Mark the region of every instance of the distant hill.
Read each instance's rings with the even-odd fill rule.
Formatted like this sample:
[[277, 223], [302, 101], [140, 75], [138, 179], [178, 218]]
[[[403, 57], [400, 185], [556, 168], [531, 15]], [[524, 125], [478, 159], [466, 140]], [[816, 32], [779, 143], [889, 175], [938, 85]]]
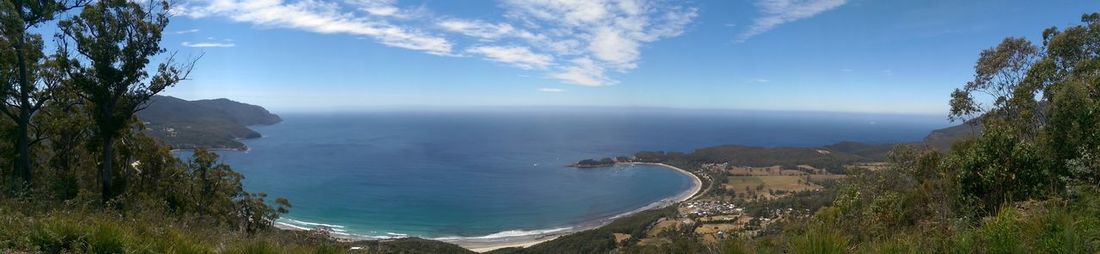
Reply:
[[190, 101], [168, 96], [156, 96], [151, 99], [147, 108], [137, 114], [139, 119], [146, 123], [148, 133], [164, 141], [176, 149], [208, 148], [217, 149], [237, 149], [242, 150], [247, 147], [238, 140], [261, 137], [259, 133], [247, 127], [253, 125], [270, 125], [283, 121], [280, 117], [259, 106], [242, 103], [226, 99], [219, 99]]
[[223, 98], [218, 99], [202, 100], [192, 101], [194, 103], [222, 110], [226, 114], [235, 121], [240, 124], [247, 125], [271, 125], [283, 121], [279, 116], [271, 113], [267, 110], [260, 106], [242, 103]]
[[981, 132], [981, 125], [973, 125], [968, 123], [931, 131], [924, 139], [922, 143], [941, 151], [946, 151], [950, 149], [952, 144], [959, 140], [970, 137], [972, 137]]

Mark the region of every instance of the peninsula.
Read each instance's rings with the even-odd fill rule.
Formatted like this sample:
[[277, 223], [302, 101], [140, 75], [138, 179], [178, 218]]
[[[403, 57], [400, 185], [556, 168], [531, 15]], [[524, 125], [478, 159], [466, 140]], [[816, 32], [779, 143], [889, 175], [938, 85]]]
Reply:
[[248, 127], [258, 125], [271, 125], [283, 121], [279, 116], [271, 113], [263, 107], [234, 101], [227, 99], [218, 99], [189, 101], [169, 96], [155, 96], [149, 101], [146, 109], [137, 113], [137, 117], [144, 122], [147, 133], [167, 143], [175, 149], [192, 149], [196, 148], [242, 150], [248, 149], [240, 140], [258, 138], [262, 135]]

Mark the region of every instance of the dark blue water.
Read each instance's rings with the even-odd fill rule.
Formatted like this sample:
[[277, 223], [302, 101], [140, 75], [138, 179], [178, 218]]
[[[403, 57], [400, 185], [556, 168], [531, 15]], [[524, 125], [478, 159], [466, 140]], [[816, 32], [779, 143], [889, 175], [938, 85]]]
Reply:
[[285, 114], [283, 124], [256, 128], [265, 137], [244, 142], [252, 149], [247, 152], [222, 152], [224, 161], [245, 174], [246, 189], [289, 198], [295, 207], [284, 222], [305, 227], [317, 223], [333, 225], [341, 232], [370, 236], [405, 235], [432, 237], [514, 234], [564, 227], [611, 217], [684, 192], [692, 185], [689, 177], [664, 168], [648, 166], [599, 170], [579, 170], [563, 166], [581, 159], [630, 154], [642, 150], [686, 151], [711, 145], [734, 144], [761, 146], [815, 146], [844, 141], [882, 143], [920, 140], [930, 130], [948, 125], [938, 117], [843, 114], [646, 110], [525, 109], [513, 111], [413, 111], [331, 114]]

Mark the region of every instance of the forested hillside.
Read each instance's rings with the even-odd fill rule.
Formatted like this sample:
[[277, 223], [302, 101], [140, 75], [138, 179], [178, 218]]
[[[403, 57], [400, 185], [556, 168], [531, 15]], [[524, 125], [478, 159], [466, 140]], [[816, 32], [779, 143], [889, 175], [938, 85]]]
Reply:
[[[241, 182], [244, 176], [218, 161], [217, 155], [200, 149], [187, 161], [178, 160], [164, 143], [148, 135], [136, 116], [153, 101], [170, 98], [155, 96], [187, 79], [195, 59], [176, 59], [159, 44], [169, 17], [169, 3], [153, 1], [143, 4], [122, 0], [61, 0], [53, 1], [0, 1], [0, 107], [4, 117], [0, 119], [0, 195], [0, 253], [180, 253], [339, 252], [347, 248], [333, 248], [330, 239], [275, 230], [271, 224], [291, 207], [288, 200], [244, 191]], [[210, 101], [210, 106], [196, 107], [157, 103], [146, 117], [155, 122], [190, 117], [209, 117], [233, 119], [232, 124], [270, 123], [278, 118], [258, 119], [243, 115], [257, 109], [229, 110], [219, 115], [208, 109], [228, 106], [225, 101]], [[57, 38], [53, 43], [46, 43], [44, 38]]]
[[272, 114], [262, 107], [223, 99], [188, 101], [168, 96], [153, 96], [145, 109], [137, 113], [137, 117], [146, 124], [146, 129], [148, 133], [177, 149], [209, 148], [222, 149], [245, 149], [245, 145], [240, 140], [260, 137], [261, 135], [248, 127], [254, 125], [267, 125], [276, 124], [282, 120], [279, 116]]

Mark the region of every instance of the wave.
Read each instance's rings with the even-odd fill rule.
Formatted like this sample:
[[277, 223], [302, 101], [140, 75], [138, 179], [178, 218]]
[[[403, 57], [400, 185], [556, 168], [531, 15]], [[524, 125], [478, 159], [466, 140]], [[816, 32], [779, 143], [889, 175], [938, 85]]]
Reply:
[[305, 227], [299, 226], [292, 224], [280, 221], [276, 221], [275, 224], [278, 226], [284, 226], [290, 228], [288, 229], [301, 230], [312, 230], [312, 228]]
[[556, 233], [568, 232], [574, 229], [574, 227], [562, 227], [558, 228], [535, 230], [509, 230], [482, 236], [467, 237], [455, 236], [431, 238], [433, 239], [442, 241], [465, 240], [479, 239], [482, 240], [508, 238], [532, 236], [537, 236]]
[[[418, 235], [412, 235], [404, 233], [388, 232], [381, 234], [369, 234], [351, 233], [342, 225], [303, 221], [284, 217], [279, 219], [276, 224], [291, 230], [313, 230], [322, 227], [328, 228], [332, 235], [342, 238], [357, 240], [379, 240], [405, 238], [412, 236], [419, 237], [423, 237]], [[446, 241], [479, 240], [488, 240], [510, 238], [536, 236], [559, 233], [570, 232], [575, 227], [562, 227], [557, 228], [534, 230], [508, 230], [482, 236], [473, 236], [469, 237], [461, 236], [450, 236], [430, 238], [435, 240]]]
[[317, 227], [321, 226], [334, 229], [342, 229], [346, 227], [342, 225], [329, 224], [310, 222], [303, 221], [287, 218], [282, 218], [284, 219], [290, 223], [301, 225], [312, 226]]
[[306, 230], [304, 231], [314, 230], [321, 227], [327, 228], [332, 236], [339, 238], [354, 240], [378, 240], [406, 238], [410, 235], [401, 233], [387, 232], [383, 235], [373, 235], [353, 233], [349, 232], [347, 228], [343, 225], [312, 222], [305, 221], [283, 217], [276, 221], [277, 226], [281, 226], [285, 229], [294, 230]]

